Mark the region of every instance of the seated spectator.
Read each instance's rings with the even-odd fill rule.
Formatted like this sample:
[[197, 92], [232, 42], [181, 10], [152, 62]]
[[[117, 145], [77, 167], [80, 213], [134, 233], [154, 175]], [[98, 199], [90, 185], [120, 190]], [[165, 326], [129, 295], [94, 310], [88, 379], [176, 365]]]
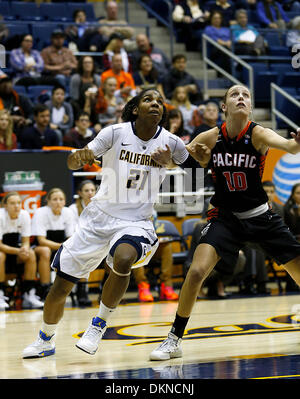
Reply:
[[[105, 5], [106, 17], [98, 19], [101, 26], [99, 29], [99, 33], [105, 38], [108, 39], [112, 33], [119, 33], [123, 35], [125, 39], [124, 44], [127, 51], [132, 50], [132, 40], [135, 35], [135, 29], [129, 26], [127, 22], [118, 18], [118, 5], [116, 1], [107, 1]], [[113, 26], [107, 26], [111, 24]]]
[[291, 51], [294, 45], [299, 45], [300, 41], [300, 16], [296, 16], [292, 21], [290, 30], [288, 30], [286, 38], [286, 45]]
[[85, 11], [81, 9], [76, 9], [73, 13], [73, 20], [75, 24], [74, 24], [67, 26], [65, 30], [66, 38], [70, 46], [71, 43], [73, 47], [73, 50], [79, 51], [83, 51], [83, 46], [85, 45], [81, 42], [83, 41], [85, 32], [89, 29], [89, 25], [86, 20], [87, 18]]
[[104, 53], [102, 57], [102, 63], [104, 70], [112, 68], [111, 67], [111, 62], [113, 55], [118, 54], [120, 54], [122, 58], [122, 62], [123, 70], [126, 72], [131, 72], [131, 67], [130, 62], [127, 51], [124, 49], [124, 45], [123, 42], [124, 38], [121, 34], [117, 33], [113, 33], [109, 38], [109, 40], [107, 45], [104, 50]]
[[200, 0], [181, 0], [176, 4], [174, 9], [172, 13], [172, 17], [174, 24], [175, 29], [180, 40], [182, 40], [185, 42], [187, 50], [195, 50], [199, 49], [198, 43], [199, 37], [195, 36], [195, 33], [204, 29], [207, 20], [209, 16], [209, 12], [204, 12], [201, 8], [202, 6]]
[[189, 144], [191, 136], [189, 132], [184, 129], [184, 122], [183, 118], [182, 113], [178, 108], [174, 108], [169, 111], [167, 117], [165, 128], [172, 133], [179, 137], [183, 140], [185, 144]]
[[117, 82], [116, 78], [112, 77], [108, 77], [102, 84], [102, 85], [99, 89], [98, 94], [97, 101], [95, 105], [95, 111], [98, 116], [98, 120], [99, 124], [103, 127], [110, 125], [114, 123], [116, 119], [116, 113], [118, 105], [123, 104], [124, 100], [117, 89]]
[[43, 104], [37, 104], [34, 108], [34, 120], [35, 122], [32, 126], [24, 128], [24, 129], [21, 133], [19, 138], [21, 149], [42, 149], [43, 146], [59, 146], [59, 138], [56, 132], [49, 127], [50, 119], [50, 112], [47, 106]]
[[9, 36], [9, 30], [4, 22], [3, 16], [1, 14], [0, 17], [0, 44], [6, 45], [6, 42]]
[[93, 140], [96, 135], [95, 129], [90, 128], [91, 123], [90, 122], [89, 114], [85, 112], [81, 112], [75, 122], [75, 127], [65, 134], [63, 138], [63, 143], [65, 146], [72, 147], [80, 149], [84, 147], [92, 140]]
[[218, 122], [219, 118], [219, 107], [215, 102], [211, 101], [201, 105], [193, 112], [193, 124], [195, 128], [191, 138], [191, 141], [199, 134], [216, 126]]
[[0, 210], [0, 308], [5, 309], [9, 307], [5, 293], [5, 282], [6, 274], [17, 274], [23, 277], [22, 286], [22, 308], [42, 308], [44, 304], [36, 294], [36, 275], [37, 271], [36, 258], [34, 251], [30, 248], [31, 222], [29, 213], [21, 208], [21, 198], [18, 192], [10, 192], [5, 195], [2, 201], [2, 207]]
[[84, 108], [85, 100], [86, 102], [85, 95], [86, 91], [90, 88], [94, 88], [98, 89], [101, 82], [100, 75], [96, 73], [96, 70], [94, 62], [93, 57], [89, 56], [84, 56], [79, 59], [78, 64], [77, 72], [72, 75], [70, 79], [70, 85], [69, 90], [71, 101], [70, 101], [73, 107], [73, 112], [76, 118], [78, 117], [78, 113]]
[[71, 104], [65, 101], [65, 91], [64, 87], [58, 86], [53, 88], [51, 100], [47, 101], [45, 104], [48, 108], [50, 112], [50, 128], [54, 130], [57, 134], [60, 139], [60, 145], [62, 145], [63, 139], [64, 134], [73, 127], [74, 118], [73, 115], [73, 110]]
[[[214, 40], [219, 44], [223, 46], [228, 49], [231, 49], [231, 33], [229, 27], [222, 27], [222, 13], [219, 11], [213, 11], [210, 18], [210, 25], [204, 29], [204, 33], [209, 37]], [[215, 47], [211, 45], [210, 52], [210, 57], [212, 61], [216, 63], [222, 68], [228, 72], [232, 71], [231, 70], [231, 66], [229, 57], [221, 51]]]
[[275, 186], [273, 182], [271, 181], [263, 181], [262, 185], [265, 191], [268, 196], [268, 202], [270, 206], [271, 209], [276, 213], [283, 218], [284, 218], [284, 213], [283, 206], [277, 202], [274, 201], [275, 195]]
[[16, 136], [13, 132], [13, 123], [12, 118], [9, 113], [6, 109], [2, 109], [1, 111], [0, 109], [0, 151], [17, 149], [17, 138]]
[[60, 188], [53, 188], [48, 193], [46, 199], [47, 205], [36, 209], [32, 219], [32, 234], [35, 238], [36, 252], [42, 248], [48, 248], [48, 252], [50, 255], [48, 264], [45, 262], [43, 270], [38, 273], [43, 275], [43, 290], [42, 295], [45, 297], [50, 287], [51, 282], [50, 275], [50, 263], [56, 252], [64, 241], [71, 236], [75, 228], [74, 218], [72, 213], [65, 205], [65, 194]]
[[33, 105], [29, 98], [24, 95], [19, 94], [13, 89], [12, 78], [4, 74], [0, 75], [0, 110], [5, 109], [9, 112], [12, 118], [14, 126], [14, 132], [18, 137], [22, 129], [32, 123], [33, 111]]
[[230, 25], [235, 23], [235, 19], [234, 19], [236, 8], [236, 6], [226, 0], [216, 0], [214, 4], [210, 4], [206, 7], [205, 8], [209, 15], [210, 18], [212, 14], [214, 11], [219, 11], [222, 15], [222, 26], [224, 26], [229, 27]]
[[200, 87], [196, 79], [190, 74], [186, 70], [187, 57], [183, 54], [175, 54], [172, 59], [172, 67], [170, 73], [164, 78], [163, 83], [163, 88], [166, 98], [170, 100], [172, 98], [175, 88], [179, 86], [184, 87], [187, 91], [191, 102], [198, 105], [202, 100], [202, 95]]
[[262, 28], [281, 29], [286, 29], [288, 22], [289, 24], [289, 19], [286, 14], [282, 7], [282, 6], [279, 2], [272, 0], [265, 0], [263, 1], [259, 1], [257, 5], [257, 16]]
[[[78, 197], [73, 204], [68, 207], [72, 211], [75, 223], [77, 225], [80, 216], [84, 208], [90, 203], [91, 199], [96, 193], [96, 186], [92, 180], [83, 180], [79, 185], [77, 192]], [[79, 306], [91, 306], [92, 303], [88, 296], [88, 291], [86, 281], [86, 279], [81, 279], [77, 284], [76, 293], [77, 299]]]
[[57, 29], [52, 32], [51, 37], [51, 45], [45, 48], [41, 51], [41, 55], [44, 61], [44, 71], [50, 75], [55, 77], [65, 88], [68, 88], [70, 76], [73, 71], [77, 68], [77, 60], [72, 51], [65, 46], [64, 48], [65, 34], [61, 29]]
[[148, 55], [151, 57], [154, 67], [157, 69], [159, 78], [161, 79], [169, 73], [171, 66], [170, 60], [161, 49], [157, 48], [154, 44], [150, 42], [149, 38], [144, 34], [138, 34], [136, 37], [136, 44], [137, 48], [130, 53], [131, 57], [132, 67], [133, 72], [136, 72], [138, 69], [138, 61], [142, 55]]
[[111, 64], [111, 68], [105, 71], [101, 75], [101, 80], [102, 84], [108, 77], [115, 77], [117, 82], [117, 88], [115, 89], [120, 90], [121, 96], [126, 100], [135, 95], [136, 91], [135, 83], [131, 74], [123, 70], [122, 59], [121, 54], [115, 54], [112, 58]]
[[236, 16], [237, 24], [232, 25], [231, 27], [234, 45], [234, 50], [235, 54], [248, 55], [262, 55], [266, 53], [266, 45], [263, 36], [252, 26], [248, 24], [248, 16], [246, 10], [241, 9], [236, 11]]
[[163, 98], [165, 98], [162, 85], [162, 81], [159, 77], [158, 71], [153, 65], [152, 58], [148, 55], [142, 55], [138, 61], [137, 66], [137, 71], [133, 75], [133, 76], [137, 90], [143, 90], [147, 88], [156, 88], [161, 94]]
[[179, 86], [175, 88], [171, 101], [172, 106], [173, 105], [181, 111], [183, 117], [184, 125], [184, 129], [190, 134], [192, 134], [194, 129], [192, 122], [193, 113], [197, 108], [197, 106], [191, 103], [189, 99], [187, 89], [184, 87]]

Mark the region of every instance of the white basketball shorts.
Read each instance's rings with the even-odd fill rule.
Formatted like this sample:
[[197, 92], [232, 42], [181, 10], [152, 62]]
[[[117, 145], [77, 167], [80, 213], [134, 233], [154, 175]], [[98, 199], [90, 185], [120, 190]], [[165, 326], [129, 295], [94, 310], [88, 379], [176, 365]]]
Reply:
[[111, 269], [113, 266], [113, 260], [114, 252], [117, 246], [122, 243], [128, 243], [136, 248], [138, 255], [137, 259], [132, 268], [140, 267], [148, 264], [157, 249], [159, 244], [152, 221], [132, 221], [122, 220], [111, 216], [101, 211], [95, 202], [91, 202], [83, 211], [80, 216], [76, 231], [69, 239], [65, 241], [56, 254], [51, 265], [52, 269], [56, 270], [59, 275], [75, 283], [82, 278], [88, 278], [90, 273], [98, 267], [104, 258]]

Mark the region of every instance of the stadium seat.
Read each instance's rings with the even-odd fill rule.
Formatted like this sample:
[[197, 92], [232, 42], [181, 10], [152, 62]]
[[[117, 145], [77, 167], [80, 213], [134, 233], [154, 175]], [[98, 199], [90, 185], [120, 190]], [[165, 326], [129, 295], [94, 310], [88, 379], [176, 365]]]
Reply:
[[280, 35], [280, 33], [276, 31], [271, 31], [273, 32], [265, 32], [263, 35], [268, 44], [269, 47], [274, 46], [281, 46]]
[[200, 222], [200, 219], [198, 218], [194, 218], [190, 219], [187, 219], [182, 222], [182, 235], [185, 240], [190, 236], [192, 236], [194, 229], [196, 224]]
[[18, 22], [9, 22], [5, 24], [9, 31], [9, 36], [19, 35], [28, 34], [30, 33], [29, 27], [28, 23]]
[[54, 30], [60, 27], [57, 23], [52, 23], [48, 21], [46, 21], [42, 23], [36, 23], [32, 24], [32, 35], [34, 39], [34, 48], [41, 51], [46, 46], [50, 45], [51, 39], [51, 35]]
[[277, 83], [278, 78], [278, 74], [277, 72], [269, 71], [265, 71], [263, 72], [258, 72], [254, 79], [255, 81], [254, 85], [255, 89], [255, 100], [258, 102], [269, 102], [270, 100], [270, 86], [272, 82]]
[[281, 79], [281, 83], [280, 81], [281, 86], [290, 87], [298, 87], [300, 82], [300, 73], [298, 72], [285, 72]]
[[[254, 75], [254, 79], [258, 72], [264, 72], [268, 71], [268, 66], [266, 63], [262, 62], [255, 62], [253, 63], [249, 63], [249, 64], [253, 69]], [[243, 82], [247, 85], [249, 85], [249, 73], [247, 69], [245, 68], [243, 68], [242, 75]]]
[[36, 4], [36, 3], [17, 1], [12, 1], [11, 4], [11, 13], [16, 19], [25, 20], [41, 20], [42, 18], [39, 13], [39, 9]]
[[54, 86], [42, 85], [38, 85], [34, 86], [29, 86], [28, 89], [28, 95], [33, 102], [37, 102], [38, 101], [38, 97], [43, 93], [41, 92], [51, 92], [53, 87]]
[[25, 95], [25, 96], [28, 95], [27, 90], [25, 86], [14, 86], [13, 88], [18, 94]]
[[52, 21], [71, 21], [66, 3], [41, 3], [40, 6], [40, 16], [41, 16], [45, 19]]
[[4, 16], [2, 17], [11, 16], [11, 14], [10, 5], [8, 1], [1, 1], [0, 4], [0, 15]]

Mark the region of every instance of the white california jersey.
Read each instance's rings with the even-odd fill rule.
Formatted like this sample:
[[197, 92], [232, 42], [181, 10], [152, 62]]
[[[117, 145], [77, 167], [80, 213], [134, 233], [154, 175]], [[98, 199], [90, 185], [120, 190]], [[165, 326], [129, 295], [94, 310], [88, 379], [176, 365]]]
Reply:
[[70, 237], [73, 233], [75, 229], [75, 224], [73, 214], [71, 210], [64, 206], [60, 215], [55, 215], [49, 206], [44, 206], [37, 209], [34, 214], [32, 220], [32, 236], [40, 236], [47, 237], [47, 230], [58, 231], [64, 230], [66, 237]]
[[188, 153], [182, 140], [162, 127], [158, 127], [156, 134], [149, 141], [143, 141], [136, 135], [135, 130], [134, 123], [130, 122], [126, 122], [109, 126], [100, 131], [96, 137], [87, 145], [94, 153], [96, 158], [102, 156], [103, 163], [101, 184], [99, 190], [92, 199], [103, 212], [120, 219], [130, 220], [134, 221], [143, 220], [151, 218], [153, 210], [153, 205], [157, 198], [161, 184], [165, 177], [166, 169], [159, 166], [156, 162], [151, 159], [151, 154], [159, 147], [166, 149], [166, 143], [170, 147], [173, 161], [177, 164], [183, 163], [188, 158]]
[[0, 208], [0, 240], [2, 240], [4, 234], [13, 233], [19, 233], [23, 237], [30, 237], [31, 233], [31, 219], [29, 213], [25, 210], [21, 209], [20, 213], [17, 219], [11, 219], [8, 213], [5, 208]]

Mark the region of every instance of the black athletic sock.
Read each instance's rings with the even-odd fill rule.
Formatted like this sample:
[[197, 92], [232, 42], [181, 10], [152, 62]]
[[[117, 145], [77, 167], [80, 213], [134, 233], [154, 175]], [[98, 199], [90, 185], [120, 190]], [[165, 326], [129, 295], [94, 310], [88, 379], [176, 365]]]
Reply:
[[24, 280], [22, 283], [22, 293], [28, 292], [27, 293], [31, 290], [31, 289], [36, 287], [36, 283], [35, 280]]
[[179, 316], [176, 312], [176, 315], [175, 320], [171, 329], [171, 332], [175, 335], [180, 338], [182, 338], [184, 331], [189, 319], [189, 317], [183, 317]]

